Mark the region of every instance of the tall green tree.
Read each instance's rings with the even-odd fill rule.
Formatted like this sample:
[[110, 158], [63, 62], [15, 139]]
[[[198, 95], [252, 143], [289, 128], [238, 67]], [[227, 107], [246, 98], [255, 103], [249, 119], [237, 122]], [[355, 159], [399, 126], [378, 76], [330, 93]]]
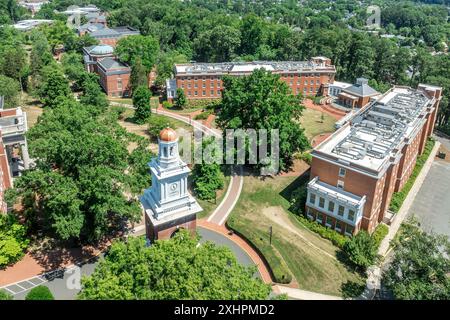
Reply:
[[144, 86], [148, 87], [148, 78], [146, 70], [143, 64], [142, 63], [142, 59], [139, 57], [137, 57], [135, 62], [132, 66], [131, 71], [130, 80], [132, 92], [138, 88], [140, 86]]
[[[257, 69], [250, 76], [240, 77], [223, 77], [224, 88], [222, 95], [221, 109], [218, 115], [217, 122], [222, 129], [266, 129], [268, 133], [268, 143], [267, 150], [271, 150], [271, 130], [279, 130], [279, 170], [288, 170], [291, 165], [294, 153], [303, 151], [310, 146], [299, 121], [304, 109], [301, 103], [301, 97], [293, 95], [286, 83], [282, 82], [278, 76], [262, 69]], [[258, 146], [262, 138], [258, 137]]]
[[[26, 220], [34, 230], [42, 230], [45, 234], [64, 240], [94, 242], [113, 231], [119, 230], [130, 221], [137, 221], [141, 215], [141, 210], [129, 186], [127, 167], [128, 152], [127, 147], [129, 142], [127, 133], [116, 121], [113, 117], [73, 100], [61, 99], [57, 106], [46, 111], [40, 118], [39, 122], [28, 131], [28, 138], [30, 154], [36, 161], [36, 168], [25, 172], [16, 181], [12, 192], [21, 200]], [[131, 192], [132, 198], [125, 196]]]
[[395, 298], [405, 300], [450, 300], [450, 242], [446, 236], [433, 234], [428, 234], [419, 229], [417, 224], [403, 224], [398, 237], [394, 240], [394, 256], [388, 268], [383, 274], [383, 281], [388, 288], [392, 290]]
[[204, 138], [202, 142], [202, 164], [195, 164], [193, 172], [194, 190], [196, 194], [200, 199], [207, 200], [215, 199], [216, 195], [216, 191], [222, 189], [224, 185], [224, 176], [221, 170], [218, 157], [219, 150], [214, 139], [212, 138], [206, 139]]
[[258, 48], [265, 43], [267, 35], [266, 30], [266, 26], [264, 20], [254, 14], [250, 14], [245, 16], [244, 16], [240, 25], [241, 37], [241, 44], [240, 48], [241, 54], [246, 55], [252, 55], [256, 53]]
[[19, 260], [24, 254], [24, 250], [28, 247], [29, 241], [26, 237], [26, 229], [23, 225], [19, 224], [16, 217], [9, 214], [0, 214], [0, 268], [6, 267], [6, 266]]
[[151, 70], [155, 63], [159, 52], [159, 46], [158, 42], [154, 38], [150, 36], [135, 35], [131, 36], [125, 37], [119, 40], [115, 49], [115, 53], [120, 60], [131, 65], [132, 66], [136, 63], [138, 58], [140, 58], [142, 63], [145, 68], [147, 73]]
[[0, 69], [3, 74], [18, 81], [22, 90], [24, 86], [24, 76], [26, 76], [28, 66], [27, 63], [25, 50], [20, 46], [16, 47], [9, 47], [5, 49], [2, 53], [2, 57], [0, 57]]
[[175, 103], [174, 105], [178, 108], [183, 109], [186, 107], [187, 101], [184, 91], [182, 88], [177, 88], [176, 95]]
[[197, 60], [205, 62], [225, 62], [233, 60], [236, 56], [236, 52], [241, 44], [241, 35], [239, 30], [230, 26], [225, 26], [217, 26], [212, 29], [204, 31], [195, 41], [194, 44]]
[[43, 81], [38, 90], [40, 98], [44, 105], [54, 109], [62, 99], [72, 98], [72, 93], [69, 86], [69, 82], [63, 73], [59, 68], [47, 67], [43, 71]]
[[4, 107], [6, 108], [10, 108], [17, 107], [20, 101], [20, 86], [19, 82], [14, 79], [11, 78], [6, 76], [0, 75], [0, 96], [4, 96]]
[[145, 240], [141, 238], [129, 238], [127, 242], [117, 241], [111, 247], [106, 257], [101, 261], [92, 275], [82, 279], [82, 290], [77, 298], [85, 300], [101, 300], [105, 299], [120, 300], [150, 299], [155, 300], [172, 300], [193, 299], [197, 300], [222, 299], [226, 300], [267, 299], [270, 292], [270, 287], [254, 276], [256, 268], [245, 267], [239, 264], [231, 251], [225, 247], [219, 247], [210, 242], [203, 243], [198, 247], [198, 237], [192, 238], [188, 232], [182, 230], [169, 240], [158, 240], [149, 247], [145, 246]]
[[358, 267], [364, 270], [375, 263], [377, 258], [377, 242], [365, 231], [363, 230], [346, 242], [344, 246], [344, 251], [347, 255], [350, 261]]
[[150, 105], [151, 92], [149, 90], [146, 86], [139, 86], [133, 94], [133, 105], [135, 109], [135, 113], [134, 118], [137, 123], [142, 124], [146, 122], [149, 118], [151, 114]]

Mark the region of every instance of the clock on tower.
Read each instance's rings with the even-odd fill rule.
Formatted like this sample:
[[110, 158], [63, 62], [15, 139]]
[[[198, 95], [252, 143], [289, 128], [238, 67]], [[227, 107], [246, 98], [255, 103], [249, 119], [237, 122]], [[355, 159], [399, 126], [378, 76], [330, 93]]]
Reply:
[[159, 149], [158, 156], [150, 161], [149, 165], [151, 172], [152, 186], [145, 190], [141, 199], [141, 203], [145, 211], [146, 230], [147, 238], [151, 241], [157, 239], [166, 239], [171, 237], [178, 229], [183, 228], [195, 232], [196, 224], [196, 213], [203, 211], [197, 202], [190, 194], [188, 190], [187, 178], [190, 171], [187, 165], [180, 159], [178, 151], [178, 140], [176, 132], [170, 128], [165, 128], [160, 132], [158, 141], [159, 145]]

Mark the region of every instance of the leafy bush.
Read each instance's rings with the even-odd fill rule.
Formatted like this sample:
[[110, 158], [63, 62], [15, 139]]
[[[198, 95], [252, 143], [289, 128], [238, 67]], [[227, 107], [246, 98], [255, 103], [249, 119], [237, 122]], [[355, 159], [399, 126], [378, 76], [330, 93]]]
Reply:
[[377, 248], [379, 248], [380, 245], [382, 241], [388, 233], [389, 231], [389, 227], [386, 225], [382, 223], [380, 223], [372, 234], [371, 236], [373, 239]]
[[374, 238], [369, 235], [365, 230], [361, 230], [358, 234], [349, 239], [344, 245], [343, 249], [350, 261], [356, 266], [364, 270], [376, 262], [378, 256], [377, 253], [377, 244]]
[[422, 155], [418, 156], [415, 166], [408, 180], [403, 187], [402, 190], [393, 194], [390, 204], [390, 210], [394, 212], [398, 212], [412, 187], [416, 179], [429, 156], [433, 148], [435, 143], [434, 139], [429, 139], [426, 144], [424, 151]]
[[123, 115], [126, 111], [127, 109], [125, 107], [121, 106], [111, 106], [111, 111], [112, 113], [116, 113], [117, 114], [117, 118], [119, 119], [123, 119]]
[[308, 164], [311, 165], [312, 161], [312, 155], [308, 152], [304, 152], [300, 154], [299, 159], [302, 160]]
[[7, 291], [1, 290], [0, 291], [0, 300], [13, 300], [13, 296], [6, 292]]
[[49, 288], [45, 286], [41, 285], [38, 286], [30, 290], [30, 292], [26, 295], [25, 300], [54, 300], [54, 297]]
[[157, 139], [161, 130], [169, 126], [170, 122], [167, 118], [155, 115], [151, 117], [150, 118], [148, 122], [148, 132], [152, 138]]
[[304, 213], [305, 205], [307, 198], [307, 185], [305, 184], [296, 189], [292, 191], [291, 195], [290, 210], [297, 214], [302, 214]]
[[195, 120], [206, 120], [211, 113], [212, 115], [212, 111], [205, 111], [199, 114], [194, 117]]
[[4, 215], [0, 214], [0, 268], [4, 267], [19, 260], [24, 254], [24, 251], [28, 245], [29, 240], [25, 238], [26, 232], [25, 227], [17, 222], [16, 218], [11, 215]]
[[315, 232], [321, 236], [321, 237], [329, 240], [335, 245], [341, 249], [343, 249], [346, 243], [349, 239], [350, 238], [346, 237], [339, 233], [335, 231], [316, 222], [308, 220], [308, 219], [302, 216], [296, 216], [299, 221], [306, 227], [312, 231]]
[[167, 101], [163, 101], [162, 104], [163, 108], [169, 109], [173, 107], [173, 104]]

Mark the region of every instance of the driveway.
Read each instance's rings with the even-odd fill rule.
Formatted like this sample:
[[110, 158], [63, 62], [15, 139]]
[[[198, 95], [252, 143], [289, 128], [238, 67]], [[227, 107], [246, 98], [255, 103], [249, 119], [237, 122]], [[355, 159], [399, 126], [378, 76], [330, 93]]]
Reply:
[[[450, 184], [450, 161], [446, 160], [441, 160], [436, 158], [432, 164], [431, 168], [413, 202], [408, 214], [410, 216], [414, 215], [420, 223], [423, 230], [428, 232], [433, 231], [433, 232], [446, 235], [450, 238], [450, 198], [449, 194]], [[450, 141], [446, 139], [438, 138], [444, 147], [450, 146]]]

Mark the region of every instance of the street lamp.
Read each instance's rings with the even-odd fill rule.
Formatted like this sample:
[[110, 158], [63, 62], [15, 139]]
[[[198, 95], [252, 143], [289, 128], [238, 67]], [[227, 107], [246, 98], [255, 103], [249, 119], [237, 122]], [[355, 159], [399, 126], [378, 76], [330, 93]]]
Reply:
[[272, 239], [273, 229], [271, 225], [269, 228], [269, 242], [271, 246], [272, 244]]

